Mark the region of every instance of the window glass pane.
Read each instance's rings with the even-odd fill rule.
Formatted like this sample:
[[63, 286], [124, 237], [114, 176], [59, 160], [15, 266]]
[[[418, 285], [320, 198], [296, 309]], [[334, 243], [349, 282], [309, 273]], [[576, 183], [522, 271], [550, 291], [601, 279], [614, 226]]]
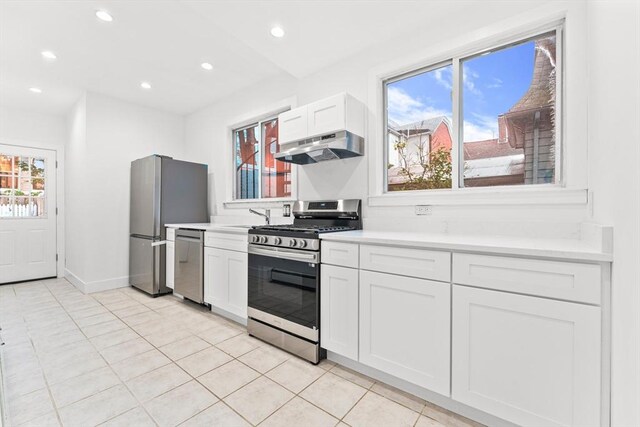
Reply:
[[451, 131], [452, 103], [451, 97], [452, 79], [452, 67], [449, 65], [388, 83], [386, 85], [387, 141], [387, 191], [417, 190], [446, 188], [451, 188], [451, 157], [452, 135]]
[[554, 183], [556, 179], [555, 158], [556, 39], [554, 31], [527, 41], [461, 61], [462, 84], [464, 187]]
[[31, 176], [34, 177], [44, 177], [45, 165], [44, 159], [31, 158]]
[[6, 196], [0, 196], [0, 218], [5, 217], [12, 217], [13, 215], [13, 202], [12, 197]]
[[262, 198], [287, 197], [291, 195], [291, 163], [278, 161], [273, 157], [278, 151], [279, 147], [278, 140], [278, 120], [274, 119], [262, 123], [262, 135], [264, 139], [264, 160], [262, 176]]
[[18, 182], [17, 178], [16, 178], [12, 176], [4, 176], [0, 175], [0, 194], [6, 194], [8, 190], [8, 194], [12, 194], [12, 189], [16, 187]]
[[0, 174], [12, 174], [12, 157], [7, 155], [0, 155]]
[[244, 129], [235, 131], [236, 159], [236, 199], [251, 199], [259, 197], [259, 179], [261, 159], [260, 156], [260, 128], [258, 124]]

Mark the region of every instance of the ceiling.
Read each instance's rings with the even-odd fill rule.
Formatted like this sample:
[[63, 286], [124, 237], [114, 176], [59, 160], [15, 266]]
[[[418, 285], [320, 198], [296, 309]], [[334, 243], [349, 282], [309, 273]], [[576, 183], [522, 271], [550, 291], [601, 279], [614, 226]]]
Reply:
[[[376, 44], [396, 37], [463, 7], [463, 1], [355, 1], [254, 1], [232, 0], [225, 1], [137, 0], [22, 1], [0, 0], [0, 105], [56, 114], [65, 114], [86, 89], [139, 104], [181, 114], [187, 114], [239, 90], [276, 76], [304, 77]], [[107, 10], [115, 19], [109, 23], [98, 20], [94, 13], [100, 9]], [[270, 28], [277, 24], [287, 32], [281, 40], [270, 36]], [[52, 50], [59, 58], [48, 62], [40, 56], [43, 50]], [[213, 63], [213, 71], [205, 71], [199, 66], [203, 62]], [[141, 80], [152, 83], [152, 90], [140, 89]], [[41, 94], [30, 93], [29, 88], [34, 86], [43, 89]]]

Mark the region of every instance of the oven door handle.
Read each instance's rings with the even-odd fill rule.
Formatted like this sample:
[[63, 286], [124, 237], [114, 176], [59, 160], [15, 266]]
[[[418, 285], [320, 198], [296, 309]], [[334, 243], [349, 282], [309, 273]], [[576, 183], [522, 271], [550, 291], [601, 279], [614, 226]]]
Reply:
[[320, 258], [319, 256], [319, 252], [307, 252], [305, 253], [289, 251], [281, 249], [270, 249], [249, 245], [248, 252], [250, 254], [260, 255], [282, 259], [305, 262], [315, 263], [319, 263]]

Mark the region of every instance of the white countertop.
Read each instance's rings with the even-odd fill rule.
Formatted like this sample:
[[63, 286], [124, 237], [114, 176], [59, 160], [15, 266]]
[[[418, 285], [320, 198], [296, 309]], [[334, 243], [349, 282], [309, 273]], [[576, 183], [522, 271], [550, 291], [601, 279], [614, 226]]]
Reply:
[[381, 245], [470, 252], [565, 259], [574, 260], [609, 262], [613, 260], [613, 255], [602, 251], [579, 239], [544, 239], [498, 236], [464, 235], [453, 235], [441, 233], [422, 233], [358, 230], [352, 231], [321, 234], [321, 240], [351, 243], [365, 243]]
[[165, 224], [165, 227], [172, 228], [194, 229], [198, 230], [222, 232], [238, 234], [247, 234], [248, 230], [252, 225], [217, 224], [213, 223], [182, 223], [180, 224]]

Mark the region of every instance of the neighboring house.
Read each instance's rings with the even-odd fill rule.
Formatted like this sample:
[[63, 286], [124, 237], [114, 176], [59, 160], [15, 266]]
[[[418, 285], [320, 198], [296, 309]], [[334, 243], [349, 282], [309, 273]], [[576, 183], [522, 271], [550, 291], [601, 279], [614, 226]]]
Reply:
[[507, 142], [511, 147], [524, 150], [525, 175], [524, 184], [551, 183], [555, 181], [555, 137], [554, 133], [555, 109], [555, 37], [552, 37], [537, 40], [535, 44], [534, 71], [529, 89], [509, 111], [499, 116], [499, 136], [500, 142]]
[[499, 141], [499, 139], [491, 139], [482, 141], [466, 142], [464, 145], [464, 187], [508, 185], [524, 184], [524, 169], [525, 158], [523, 150], [511, 147], [508, 143]]
[[449, 118], [445, 116], [439, 116], [400, 126], [390, 120], [388, 128], [389, 157], [388, 162], [390, 167], [387, 174], [389, 185], [405, 183], [407, 178], [401, 174], [401, 157], [395, 146], [398, 142], [402, 142], [406, 143], [406, 157], [411, 160], [409, 163], [414, 165], [411, 170], [420, 173], [422, 169], [418, 162], [419, 156], [420, 149], [427, 160], [430, 153], [439, 149], [450, 151], [452, 146], [451, 130], [451, 123]]

